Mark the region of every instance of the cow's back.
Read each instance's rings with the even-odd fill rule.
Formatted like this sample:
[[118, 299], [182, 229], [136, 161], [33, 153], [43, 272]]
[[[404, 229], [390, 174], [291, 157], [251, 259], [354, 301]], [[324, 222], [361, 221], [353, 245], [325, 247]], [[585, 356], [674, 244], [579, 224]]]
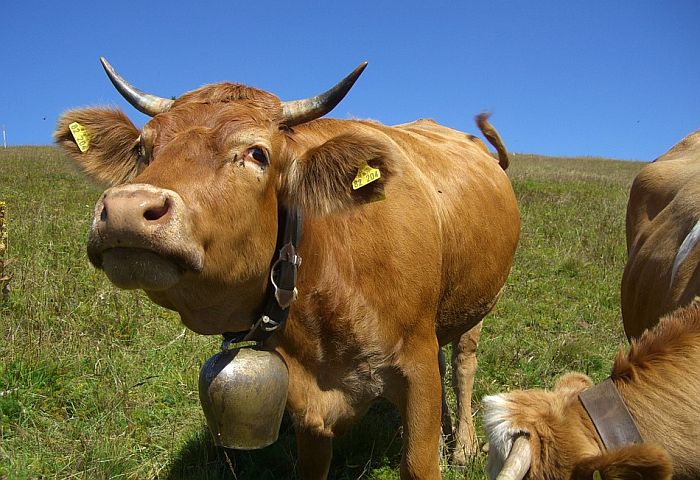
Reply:
[[700, 218], [700, 151], [684, 149], [684, 155], [679, 155], [680, 150], [675, 147], [664, 156], [644, 167], [634, 180], [628, 204], [626, 224], [628, 259], [623, 276], [621, 293], [622, 311], [625, 330], [628, 337], [638, 337], [645, 329], [654, 326], [660, 317], [678, 307], [689, 303], [700, 291], [700, 250], [693, 236], [694, 227], [696, 238], [700, 231], [700, 225], [696, 226]]

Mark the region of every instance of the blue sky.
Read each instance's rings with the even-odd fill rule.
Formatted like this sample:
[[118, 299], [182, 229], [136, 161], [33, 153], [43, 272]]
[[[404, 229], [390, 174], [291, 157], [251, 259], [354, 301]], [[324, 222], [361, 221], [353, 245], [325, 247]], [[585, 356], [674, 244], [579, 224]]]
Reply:
[[372, 118], [391, 125], [427, 116], [453, 128], [475, 133], [473, 115], [485, 110], [493, 112], [492, 120], [510, 151], [565, 156], [585, 155], [650, 161], [700, 125], [700, 1], [674, 1], [460, 1], [314, 1], [184, 2], [170, 1], [67, 2], [5, 1], [0, 9], [0, 45], [3, 51], [0, 72], [0, 125], [5, 125], [9, 145], [49, 144], [58, 117], [64, 109], [90, 105], [118, 105], [140, 126], [146, 119], [122, 100], [103, 72], [98, 59], [103, 54], [122, 75], [139, 88], [163, 96], [176, 96], [207, 83], [229, 80], [263, 88], [289, 100], [321, 93], [366, 59], [370, 64], [347, 98], [329, 115], [340, 118]]

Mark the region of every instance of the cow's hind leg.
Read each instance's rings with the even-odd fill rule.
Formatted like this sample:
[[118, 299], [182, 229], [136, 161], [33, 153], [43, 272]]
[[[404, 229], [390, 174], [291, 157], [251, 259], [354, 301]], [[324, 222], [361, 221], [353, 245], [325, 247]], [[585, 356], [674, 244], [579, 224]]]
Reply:
[[451, 445], [453, 440], [453, 430], [449, 407], [447, 403], [446, 392], [446, 361], [445, 354], [442, 348], [440, 348], [438, 358], [441, 381], [442, 401], [442, 418], [441, 416], [442, 433], [444, 440], [447, 445]]
[[332, 438], [325, 436], [321, 436], [298, 427], [295, 429], [298, 455], [298, 473], [300, 478], [304, 480], [326, 480], [329, 471], [332, 455]]
[[452, 382], [457, 402], [457, 425], [454, 446], [453, 461], [459, 465], [465, 465], [467, 461], [478, 453], [478, 442], [472, 417], [471, 400], [475, 375], [477, 367], [476, 351], [481, 331], [482, 323], [480, 322], [456, 340], [452, 344]]

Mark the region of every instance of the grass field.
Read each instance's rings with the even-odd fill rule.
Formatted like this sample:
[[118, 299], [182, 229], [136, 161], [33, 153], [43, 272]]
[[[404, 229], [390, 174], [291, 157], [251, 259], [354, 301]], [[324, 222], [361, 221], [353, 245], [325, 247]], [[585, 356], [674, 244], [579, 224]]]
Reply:
[[[291, 428], [285, 423], [278, 442], [267, 449], [247, 453], [218, 450], [210, 443], [199, 404], [196, 383], [201, 364], [218, 349], [219, 338], [198, 336], [184, 329], [176, 314], [151, 304], [143, 294], [116, 290], [87, 263], [85, 243], [94, 203], [102, 190], [87, 183], [55, 148], [45, 147], [22, 147], [0, 150], [0, 200], [7, 203], [12, 294], [0, 307], [0, 479], [70, 478], [91, 479], [294, 479], [295, 448]], [[519, 201], [523, 226], [520, 244], [506, 292], [492, 315], [487, 317], [479, 350], [480, 360], [473, 400], [480, 429], [479, 400], [483, 395], [516, 388], [549, 387], [558, 375], [569, 370], [585, 371], [598, 381], [606, 377], [615, 351], [624, 343], [619, 308], [619, 286], [625, 259], [624, 217], [628, 191], [641, 163], [582, 158], [549, 158], [515, 154], [509, 170]], [[331, 478], [397, 479], [401, 445], [398, 414], [390, 405], [379, 402], [351, 433], [336, 441]], [[445, 465], [444, 478], [483, 479], [485, 459], [482, 455], [464, 473]]]

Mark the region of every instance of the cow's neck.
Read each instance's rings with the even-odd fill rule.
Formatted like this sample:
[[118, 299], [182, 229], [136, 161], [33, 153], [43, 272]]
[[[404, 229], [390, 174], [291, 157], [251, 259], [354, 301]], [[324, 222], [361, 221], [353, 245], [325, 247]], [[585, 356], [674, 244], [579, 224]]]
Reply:
[[302, 233], [303, 217], [301, 210], [297, 208], [288, 208], [280, 207], [278, 214], [278, 231], [276, 248], [271, 263], [267, 289], [263, 306], [257, 320], [248, 332], [227, 332], [223, 334], [225, 342], [253, 341], [262, 344], [277, 330], [283, 326], [287, 319], [292, 302], [296, 299], [297, 293], [296, 289], [297, 269], [301, 263], [301, 258], [297, 252]]

